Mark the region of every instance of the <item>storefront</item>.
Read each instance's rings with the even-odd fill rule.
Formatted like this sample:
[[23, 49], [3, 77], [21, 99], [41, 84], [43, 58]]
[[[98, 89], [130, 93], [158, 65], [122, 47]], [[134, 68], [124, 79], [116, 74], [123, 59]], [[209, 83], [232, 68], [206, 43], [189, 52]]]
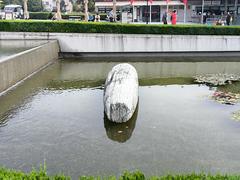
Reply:
[[[129, 0], [117, 0], [117, 12], [121, 17], [122, 12], [127, 12], [128, 22], [161, 22], [161, 18], [163, 14], [167, 9], [167, 0], [153, 0], [152, 3], [148, 2], [148, 6], [146, 1], [135, 0], [132, 5]], [[233, 14], [237, 11], [237, 14], [240, 15], [240, 0], [238, 0], [238, 4], [239, 5], [235, 6], [235, 0], [228, 0], [227, 5], [225, 0], [204, 0], [204, 11], [202, 12], [215, 16], [219, 17], [223, 15], [227, 11]], [[197, 23], [201, 23], [202, 4], [203, 0], [188, 0], [187, 10], [186, 17], [187, 22]], [[170, 12], [175, 9], [177, 12], [177, 22], [183, 22], [184, 18], [184, 5], [182, 0], [171, 0], [168, 4], [169, 13]], [[108, 13], [112, 8], [113, 3], [112, 0], [96, 0], [95, 4], [96, 10], [102, 13]]]
[[[128, 1], [117, 1], [117, 12], [121, 14], [121, 12], [128, 12], [129, 17], [131, 17], [131, 21], [138, 22], [161, 22], [161, 18], [163, 14], [167, 9], [167, 2], [165, 1], [153, 1], [152, 3], [145, 1], [136, 1], [132, 4]], [[179, 19], [177, 20], [182, 21], [183, 21], [183, 9], [184, 5], [181, 1], [177, 0], [173, 0], [175, 1], [170, 1], [168, 4], [168, 8], [170, 12], [174, 9], [176, 9], [178, 13]], [[113, 5], [112, 1], [101, 1], [97, 0], [95, 3], [96, 9], [96, 11], [101, 12], [107, 13], [112, 9], [112, 5]]]
[[[208, 13], [216, 15], [223, 15], [225, 12], [229, 12], [233, 14], [235, 13], [235, 0], [228, 0], [227, 4], [225, 4], [225, 0], [204, 0], [204, 13]], [[197, 12], [195, 13], [200, 14], [202, 11], [202, 1], [197, 1], [199, 2], [196, 6], [195, 4], [193, 9]], [[240, 14], [240, 4], [239, 6], [240, 1], [239, 0], [237, 7], [237, 14]]]

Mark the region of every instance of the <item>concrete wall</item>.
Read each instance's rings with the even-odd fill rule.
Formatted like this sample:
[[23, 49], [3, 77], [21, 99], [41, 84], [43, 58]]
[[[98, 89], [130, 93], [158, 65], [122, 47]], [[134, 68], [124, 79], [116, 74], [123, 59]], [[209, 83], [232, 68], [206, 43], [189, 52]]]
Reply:
[[48, 40], [37, 40], [39, 41], [33, 40], [26, 40], [28, 41], [22, 40], [11, 39], [9, 40], [0, 40], [0, 48], [24, 48], [22, 47], [27, 48], [31, 48], [39, 46], [48, 42]]
[[77, 52], [81, 53], [86, 52], [86, 53], [93, 52], [183, 52], [218, 52], [231, 51], [240, 52], [240, 36], [218, 36], [178, 35], [148, 35], [112, 34], [106, 34], [64, 33], [33, 33], [15, 32], [17, 33], [9, 32], [0, 32], [0, 40], [9, 39], [20, 39], [24, 40], [31, 39], [39, 39], [43, 40], [50, 39], [58, 39], [61, 51], [62, 52]]
[[22, 52], [8, 57], [3, 59], [1, 59], [0, 66], [0, 93], [6, 90], [17, 83], [30, 75], [46, 65], [51, 62], [57, 59], [58, 58], [58, 54], [59, 48], [57, 41], [51, 41], [47, 43], [37, 47]]

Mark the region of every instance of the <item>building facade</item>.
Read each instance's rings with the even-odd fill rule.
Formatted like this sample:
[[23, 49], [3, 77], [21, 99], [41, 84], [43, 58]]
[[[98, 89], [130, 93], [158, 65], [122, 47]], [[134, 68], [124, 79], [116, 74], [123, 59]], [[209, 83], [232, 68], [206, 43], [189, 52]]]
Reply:
[[[130, 15], [130, 19], [136, 22], [161, 22], [161, 18], [164, 12], [170, 12], [175, 9], [177, 12], [178, 22], [184, 22], [184, 4], [182, 0], [172, 0], [167, 2], [166, 0], [153, 0], [152, 2], [145, 0], [136, 0], [131, 3], [127, 0], [117, 0], [116, 4], [118, 13], [126, 12], [127, 11]], [[187, 22], [191, 22], [200, 23], [201, 21], [201, 17], [202, 11], [205, 15], [207, 13], [213, 16], [219, 17], [223, 15], [227, 12], [229, 12], [236, 16], [240, 14], [240, 0], [188, 0], [186, 8], [186, 18], [185, 16]], [[97, 12], [102, 13], [108, 13], [112, 8], [113, 4], [112, 0], [96, 0], [95, 4]], [[204, 7], [203, 5], [204, 2]]]

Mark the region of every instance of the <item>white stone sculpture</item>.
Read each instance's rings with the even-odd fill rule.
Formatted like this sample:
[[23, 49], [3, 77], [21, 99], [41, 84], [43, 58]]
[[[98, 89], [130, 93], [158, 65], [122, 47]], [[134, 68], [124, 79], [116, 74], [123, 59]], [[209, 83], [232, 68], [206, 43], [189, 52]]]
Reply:
[[136, 108], [138, 101], [138, 76], [135, 68], [131, 65], [126, 63], [115, 65], [109, 73], [105, 83], [104, 96], [104, 110], [106, 115], [109, 120], [115, 122], [120, 123], [128, 121], [132, 116]]

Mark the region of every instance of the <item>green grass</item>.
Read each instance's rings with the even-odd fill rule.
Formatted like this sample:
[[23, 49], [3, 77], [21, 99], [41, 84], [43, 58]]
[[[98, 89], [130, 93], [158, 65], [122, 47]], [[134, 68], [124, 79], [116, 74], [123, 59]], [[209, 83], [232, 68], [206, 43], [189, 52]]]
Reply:
[[8, 169], [1, 167], [0, 170], [0, 180], [49, 180], [53, 179], [58, 180], [67, 180], [71, 179], [70, 177], [62, 175], [58, 175], [52, 176], [47, 175], [46, 166], [40, 166], [40, 169], [38, 170], [33, 169], [32, 171], [28, 173], [23, 173], [25, 172], [9, 169]]
[[[147, 177], [140, 171], [130, 172], [126, 171], [119, 177], [118, 178], [114, 176], [105, 177], [97, 176], [81, 176], [80, 175], [79, 180], [240, 180], [240, 176], [238, 175], [219, 175], [221, 174], [215, 175], [206, 174], [202, 173], [198, 174], [192, 173], [193, 174], [172, 175], [171, 174], [164, 176], [157, 176]], [[71, 179], [70, 177], [62, 175], [58, 175], [52, 176], [47, 175], [47, 172], [45, 167], [39, 167], [41, 168], [37, 171], [38, 170], [33, 170], [29, 173], [25, 173], [20, 171], [12, 170], [4, 168], [0, 168], [0, 180], [66, 180]]]
[[228, 26], [230, 27], [222, 26], [217, 26], [195, 25], [178, 25], [174, 26], [170, 25], [160, 25], [132, 24], [112, 23], [102, 22], [98, 23], [94, 22], [63, 21], [49, 21], [51, 20], [46, 21], [42, 20], [38, 21], [32, 20], [0, 20], [0, 31], [17, 32], [48, 32], [71, 33], [104, 33], [127, 34], [159, 34], [182, 35], [240, 35], [240, 26]]

